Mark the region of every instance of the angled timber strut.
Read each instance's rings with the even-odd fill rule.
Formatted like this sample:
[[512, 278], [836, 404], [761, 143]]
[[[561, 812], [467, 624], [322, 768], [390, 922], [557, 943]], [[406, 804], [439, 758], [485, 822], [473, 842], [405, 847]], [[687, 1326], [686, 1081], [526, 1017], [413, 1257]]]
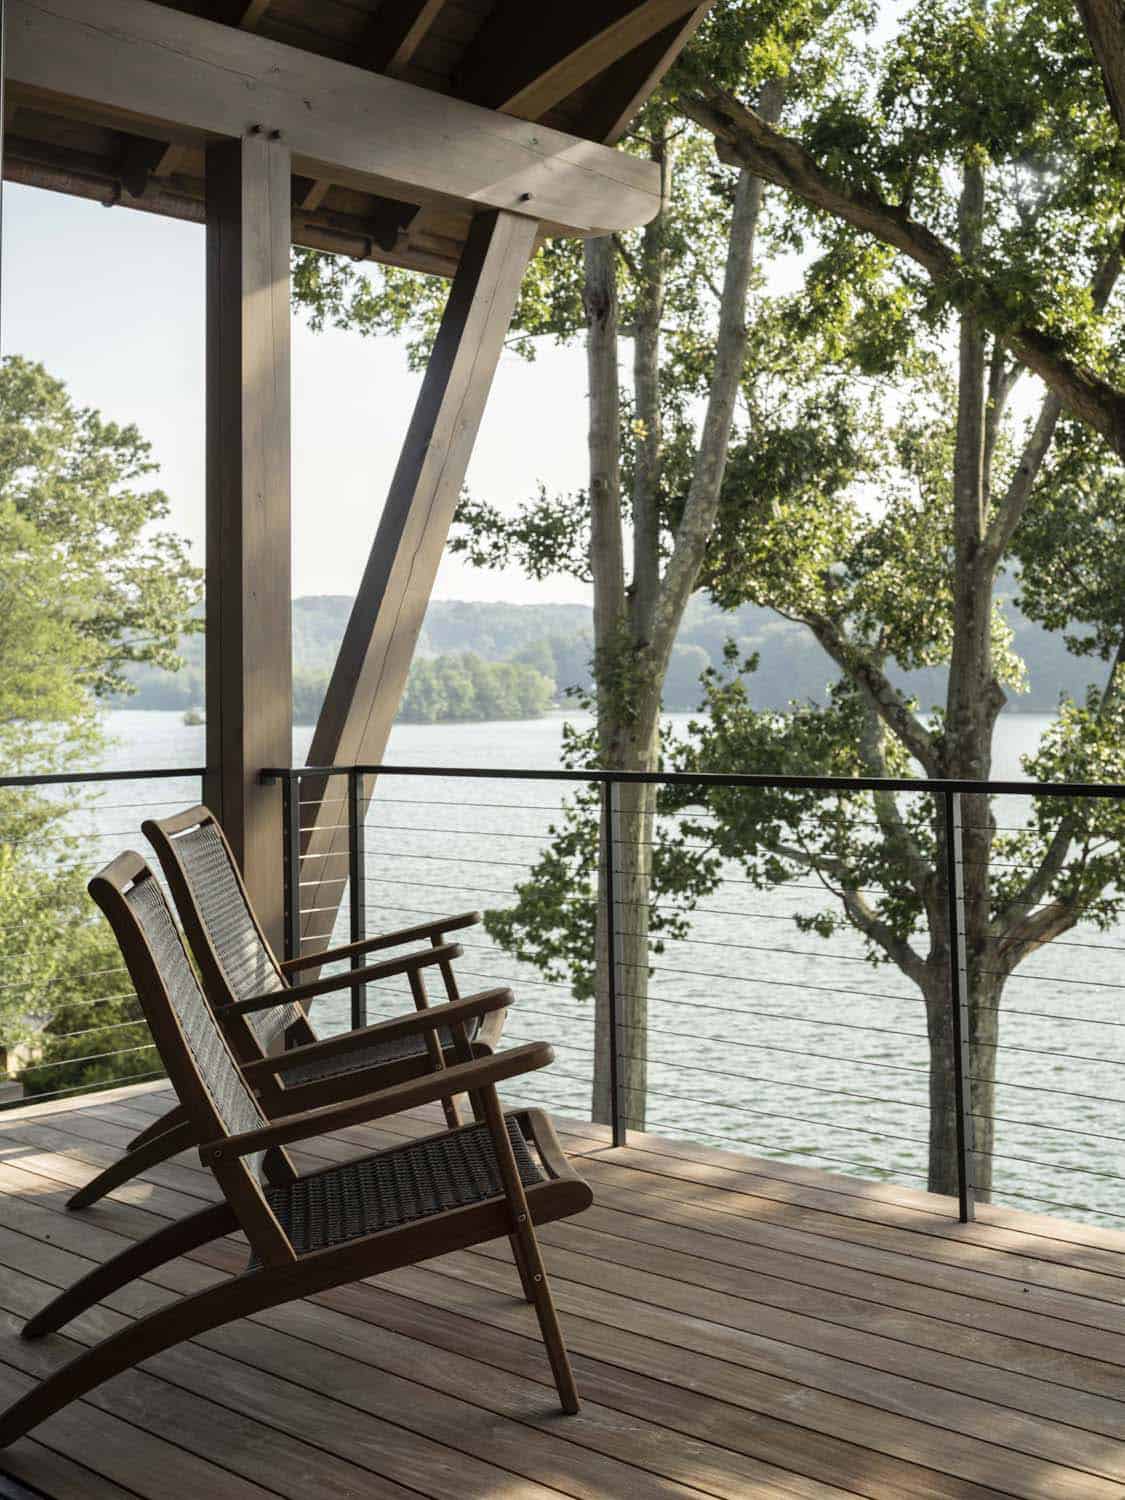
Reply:
[[[263, 933], [220, 825], [207, 808], [199, 805], [169, 819], [145, 822], [143, 829], [157, 853], [184, 926], [207, 999], [267, 1118], [272, 1120], [370, 1093], [473, 1058], [491, 1055], [499, 1042], [512, 992], [499, 988], [472, 997], [469, 1010], [452, 1012], [441, 1028], [404, 1027], [392, 1021], [319, 1040], [304, 1008], [313, 998], [363, 982], [405, 976], [418, 1011], [429, 1006], [424, 973], [432, 967], [441, 974], [447, 1000], [461, 1002], [452, 963], [462, 949], [445, 941], [445, 934], [476, 924], [481, 914], [468, 912], [382, 935], [310, 958], [279, 963]], [[201, 1142], [181, 1104], [139, 1135], [123, 1155], [74, 1194], [67, 1206], [83, 1209], [152, 1165]], [[299, 971], [313, 963], [331, 962], [427, 939], [431, 946], [345, 972], [300, 983]], [[447, 1123], [454, 1128], [462, 1122], [453, 1096], [442, 1098]]]
[[[278, 792], [259, 777], [263, 768], [288, 765], [292, 756], [289, 258], [292, 244], [452, 277], [448, 308], [385, 505], [370, 507], [374, 546], [314, 740], [315, 761], [373, 763], [382, 757], [525, 266], [546, 235], [608, 235], [646, 222], [659, 208], [658, 165], [612, 148], [710, 7], [711, 0], [577, 0], [546, 7], [519, 0], [284, 0], [8, 0], [3, 171], [7, 179], [201, 224], [207, 229], [207, 800], [222, 820], [266, 934], [277, 943], [283, 922]], [[338, 833], [314, 805], [306, 852], [318, 913], [304, 936], [326, 940], [343, 883], [331, 880]]]
[[[92, 1347], [34, 1387], [0, 1416], [0, 1446], [9, 1444], [70, 1402], [117, 1374], [168, 1348], [225, 1323], [310, 1294], [507, 1235], [527, 1299], [534, 1306], [564, 1412], [578, 1411], [578, 1396], [533, 1228], [587, 1208], [593, 1194], [569, 1166], [548, 1119], [538, 1111], [501, 1112], [496, 1083], [551, 1063], [553, 1052], [546, 1043], [532, 1043], [343, 1102], [269, 1122], [256, 1101], [200, 989], [159, 884], [139, 854], [124, 853], [92, 880], [89, 889], [111, 922], [165, 1066], [224, 1198], [127, 1248], [56, 1297], [24, 1326], [23, 1337], [33, 1339], [61, 1327], [85, 1309], [167, 1261], [241, 1228], [250, 1244], [246, 1271], [160, 1307]], [[285, 1146], [342, 1127], [369, 1121], [469, 1088], [480, 1095], [484, 1121], [309, 1173], [297, 1173]], [[483, 1014], [493, 1001], [483, 996], [414, 1015], [399, 1024], [424, 1031], [442, 1025], [441, 1010]]]

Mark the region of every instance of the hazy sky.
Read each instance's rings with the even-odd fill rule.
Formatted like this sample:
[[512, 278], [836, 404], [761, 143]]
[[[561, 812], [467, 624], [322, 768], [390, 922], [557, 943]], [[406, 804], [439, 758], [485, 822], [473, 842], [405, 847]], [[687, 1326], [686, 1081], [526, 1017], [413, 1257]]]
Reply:
[[[202, 561], [204, 446], [204, 234], [201, 227], [14, 185], [4, 184], [3, 351], [35, 358], [67, 383], [75, 399], [121, 422], [133, 421], [150, 441], [161, 467], [159, 482], [171, 497], [174, 527], [192, 538]], [[398, 343], [337, 333], [312, 334], [298, 317], [293, 327], [293, 593], [353, 593], [365, 561], [420, 378], [407, 371], [404, 351]], [[583, 352], [547, 347], [533, 365], [506, 354], [497, 374], [468, 477], [475, 494], [507, 509], [532, 493], [539, 479], [554, 490], [580, 486], [585, 468], [585, 374]], [[486, 574], [447, 556], [439, 575], [434, 597], [514, 601], [587, 601], [588, 590], [564, 577], [534, 584], [515, 571]]]

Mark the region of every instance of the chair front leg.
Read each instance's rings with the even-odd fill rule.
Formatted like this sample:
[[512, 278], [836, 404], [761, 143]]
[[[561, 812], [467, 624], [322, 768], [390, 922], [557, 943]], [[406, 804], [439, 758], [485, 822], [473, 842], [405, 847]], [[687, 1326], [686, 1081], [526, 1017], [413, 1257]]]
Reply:
[[524, 1289], [535, 1308], [541, 1332], [551, 1366], [563, 1411], [570, 1415], [580, 1411], [579, 1395], [547, 1278], [526, 1196], [495, 1087], [491, 1086], [480, 1092], [512, 1220], [513, 1249]]

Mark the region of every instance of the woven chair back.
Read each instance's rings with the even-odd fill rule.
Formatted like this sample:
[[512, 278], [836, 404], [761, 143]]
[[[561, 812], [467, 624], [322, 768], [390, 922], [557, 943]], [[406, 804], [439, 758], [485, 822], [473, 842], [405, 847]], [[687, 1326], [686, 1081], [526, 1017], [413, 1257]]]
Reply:
[[[282, 991], [287, 987], [275, 957], [255, 917], [229, 845], [215, 817], [202, 804], [170, 819], [149, 821], [142, 825], [162, 864], [203, 970], [216, 1005]], [[290, 1003], [248, 1013], [244, 1019], [262, 1056], [281, 1049], [289, 1027], [307, 1025], [306, 1013], [297, 1003]]]
[[[163, 1064], [202, 1143], [265, 1126], [268, 1122], [244, 1080], [229, 1046], [204, 995], [160, 884], [141, 856], [127, 852], [93, 877], [88, 888], [112, 927]], [[270, 1209], [261, 1183], [263, 1153], [234, 1159], [216, 1174], [252, 1242], [269, 1260], [277, 1260], [276, 1242], [281, 1233]], [[291, 1254], [286, 1240], [281, 1258]]]

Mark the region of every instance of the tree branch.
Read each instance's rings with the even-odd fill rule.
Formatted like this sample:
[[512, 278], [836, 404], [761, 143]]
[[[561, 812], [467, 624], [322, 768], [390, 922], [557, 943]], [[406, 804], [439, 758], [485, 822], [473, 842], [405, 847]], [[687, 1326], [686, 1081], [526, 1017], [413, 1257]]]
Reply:
[[[1064, 405], [1056, 391], [1049, 390], [1041, 406], [1037, 420], [1006, 493], [991, 522], [984, 548], [993, 563], [998, 563], [1003, 556], [1023, 515], [1051, 444]], [[1118, 233], [1112, 246], [1099, 267], [1091, 283], [1091, 299], [1096, 312], [1103, 312], [1121, 275], [1125, 250], [1125, 230]]]
[[871, 941], [881, 947], [903, 973], [921, 988], [925, 972], [925, 962], [907, 942], [894, 933], [888, 925], [882, 921], [858, 892], [845, 889], [842, 893], [842, 899], [850, 921]]
[[[1040, 864], [1019, 893], [1004, 909], [995, 922], [994, 929], [1001, 934], [1001, 943], [1018, 942], [1019, 938], [1010, 936], [1013, 928], [1018, 932], [1032, 910], [1040, 904], [1063, 868], [1076, 832], [1074, 818], [1066, 814], [1062, 819]], [[1108, 709], [1117, 693], [1122, 669], [1125, 664], [1125, 630], [1123, 630], [1103, 689], [1099, 706], [1099, 717]]]
[[[903, 818], [893, 793], [877, 792], [873, 794], [874, 812], [888, 850], [900, 859], [907, 869], [908, 877], [918, 897], [929, 910], [933, 893], [934, 873], [931, 863], [925, 859]], [[883, 724], [876, 705], [865, 688], [860, 688], [864, 701], [863, 727], [860, 738], [861, 755], [868, 774], [875, 777], [886, 777], [888, 773], [882, 738]]]
[[[758, 227], [764, 195], [764, 182], [752, 170], [742, 167], [735, 190], [713, 368], [707, 406], [688, 495], [661, 586], [654, 615], [651, 650], [658, 669], [667, 665], [684, 609], [695, 588], [718, 511], [735, 406], [741, 383], [748, 335], [746, 312]], [[762, 109], [766, 117], [777, 119], [784, 99], [784, 85], [774, 80], [763, 88]]]
[[1121, 457], [1125, 457], [1125, 394], [1064, 354], [1057, 339], [1027, 322], [1011, 328], [1011, 312], [1000, 292], [985, 281], [974, 280], [973, 271], [943, 239], [911, 217], [904, 206], [891, 204], [872, 191], [848, 185], [824, 170], [798, 141], [779, 132], [761, 116], [721, 90], [712, 88], [705, 94], [686, 94], [680, 98], [683, 111], [715, 136], [720, 159], [749, 168], [766, 181], [793, 192], [812, 205], [872, 235], [916, 261], [958, 308], [971, 307], [984, 325], [1004, 338], [1013, 355], [1042, 378], [1073, 414], [1102, 435]]
[[911, 709], [902, 693], [893, 686], [881, 668], [843, 636], [836, 625], [826, 616], [810, 611], [801, 617], [826, 652], [869, 698], [883, 721], [931, 778], [940, 777], [942, 770], [933, 736]]
[[1120, 7], [1116, 0], [1077, 0], [1077, 9], [1085, 27], [1092, 51], [1099, 65], [1108, 102], [1121, 134], [1125, 137], [1125, 36]]

